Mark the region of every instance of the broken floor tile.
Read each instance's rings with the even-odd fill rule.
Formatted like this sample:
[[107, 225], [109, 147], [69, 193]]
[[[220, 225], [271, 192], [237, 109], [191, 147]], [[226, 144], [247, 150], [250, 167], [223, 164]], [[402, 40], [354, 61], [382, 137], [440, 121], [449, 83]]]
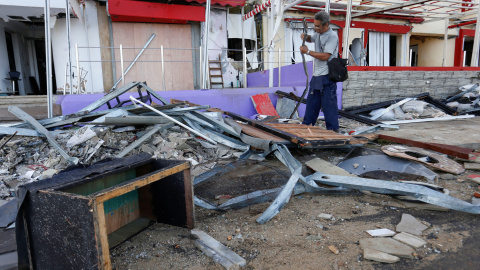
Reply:
[[428, 243], [424, 240], [414, 235], [404, 232], [403, 232], [394, 236], [393, 239], [394, 239], [410, 246], [414, 248], [419, 248]]
[[363, 254], [364, 259], [369, 260], [371, 260], [384, 263], [395, 263], [400, 260], [400, 258], [396, 256], [391, 255], [387, 253], [372, 249], [368, 248], [365, 248]]
[[412, 215], [406, 214], [402, 214], [402, 217], [400, 222], [396, 227], [396, 231], [399, 232], [405, 232], [410, 233], [416, 235], [421, 235], [421, 234], [424, 230], [428, 228], [427, 226], [423, 224], [414, 217]]
[[370, 235], [374, 237], [387, 237], [395, 235], [395, 232], [391, 230], [384, 228], [380, 229], [370, 230], [365, 231]]
[[368, 248], [383, 252], [400, 257], [405, 258], [412, 258], [414, 250], [410, 247], [395, 240], [391, 238], [368, 238], [360, 240], [360, 246], [364, 249]]

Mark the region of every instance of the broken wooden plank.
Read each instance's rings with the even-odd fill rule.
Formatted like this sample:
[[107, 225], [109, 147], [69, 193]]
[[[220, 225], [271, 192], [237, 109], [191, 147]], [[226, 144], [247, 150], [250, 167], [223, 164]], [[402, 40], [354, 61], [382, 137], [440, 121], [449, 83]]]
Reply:
[[[248, 123], [249, 125], [257, 128], [289, 141], [297, 145], [302, 148], [312, 148], [331, 147], [358, 144], [364, 144], [368, 143], [368, 139], [361, 137], [355, 137], [338, 134], [330, 130], [325, 130], [320, 127], [308, 126], [299, 124], [281, 124], [261, 123], [231, 112], [225, 111], [224, 114], [229, 116], [236, 120]], [[287, 130], [282, 130], [283, 127], [289, 127], [290, 125], [294, 128], [302, 131], [302, 133], [307, 133], [314, 136], [319, 136], [314, 139], [307, 139], [302, 137], [295, 133], [291, 133]], [[327, 135], [320, 138], [321, 134]]]
[[273, 106], [272, 102], [268, 94], [266, 93], [262, 93], [264, 94], [259, 94], [251, 96], [252, 101], [257, 112], [262, 115], [279, 116], [277, 112]]
[[392, 142], [399, 143], [411, 146], [418, 147], [449, 155], [457, 157], [464, 159], [469, 159], [469, 154], [473, 152], [473, 149], [464, 148], [456, 146], [449, 145], [443, 144], [431, 143], [423, 142], [412, 140], [391, 136], [381, 134], [378, 135], [378, 139], [384, 140]]
[[242, 127], [242, 132], [253, 137], [262, 139], [271, 140], [280, 143], [288, 142], [288, 141], [284, 139], [267, 132], [263, 131], [259, 129], [246, 124], [240, 123], [236, 123]]
[[410, 120], [406, 120], [388, 121], [383, 121], [384, 124], [396, 124], [394, 125], [400, 124], [404, 124], [415, 123], [426, 122], [441, 121], [460, 120], [464, 119], [473, 118], [476, 116], [474, 115], [463, 115], [461, 116], [449, 116], [433, 118], [414, 119]]
[[323, 173], [336, 175], [351, 176], [356, 176], [352, 174], [351, 174], [345, 170], [331, 163], [319, 158], [315, 158], [306, 162], [305, 165], [311, 169], [317, 172], [321, 172]]
[[465, 169], [474, 170], [480, 170], [480, 164], [478, 163], [471, 163], [465, 162], [464, 165]]
[[421, 163], [435, 169], [444, 171], [449, 172], [455, 174], [462, 174], [465, 170], [462, 165], [446, 157], [424, 149], [414, 147], [410, 147], [399, 145], [388, 145], [382, 147], [382, 151], [388, 155], [392, 156], [406, 159]]

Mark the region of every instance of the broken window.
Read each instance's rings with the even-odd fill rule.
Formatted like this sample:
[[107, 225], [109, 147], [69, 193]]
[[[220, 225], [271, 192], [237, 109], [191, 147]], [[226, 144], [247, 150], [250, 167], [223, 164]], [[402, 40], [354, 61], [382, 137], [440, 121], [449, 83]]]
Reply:
[[228, 49], [228, 57], [236, 61], [243, 62], [242, 30], [242, 24], [243, 26], [243, 37], [245, 41], [246, 56], [247, 60], [247, 65], [252, 69], [258, 69], [257, 44], [257, 36], [255, 16], [243, 21], [240, 14], [228, 14], [227, 19], [227, 27]]

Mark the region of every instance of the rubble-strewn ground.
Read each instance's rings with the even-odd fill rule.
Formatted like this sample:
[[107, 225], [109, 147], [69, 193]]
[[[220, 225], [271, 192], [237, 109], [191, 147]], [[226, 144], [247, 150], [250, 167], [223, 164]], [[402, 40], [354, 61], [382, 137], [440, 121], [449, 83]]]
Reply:
[[[480, 231], [478, 216], [454, 211], [443, 212], [405, 208], [399, 201], [382, 195], [361, 195], [357, 196], [327, 195], [322, 196], [304, 194], [292, 198], [274, 219], [261, 226], [254, 220], [267, 208], [269, 203], [258, 204], [247, 208], [220, 213], [196, 207], [196, 226], [227, 246], [247, 260], [247, 269], [433, 269], [475, 269], [480, 256], [480, 249], [476, 243], [476, 236]], [[187, 229], [156, 224], [110, 252], [114, 269], [223, 269], [195, 247]], [[49, 169], [61, 170], [69, 166], [44, 139], [16, 136], [0, 150], [1, 167], [0, 184], [0, 205], [15, 195], [16, 186], [48, 175], [40, 176]], [[427, 246], [417, 249], [415, 259], [402, 259], [394, 264], [385, 264], [364, 260], [358, 240], [369, 237], [365, 230], [381, 228], [395, 229], [403, 213], [411, 214], [429, 226], [421, 237], [429, 242]], [[227, 149], [205, 148], [181, 129], [177, 127], [172, 130], [157, 134], [140, 147], [130, 153], [147, 152], [160, 158], [187, 159], [194, 163], [192, 175], [198, 175], [214, 167], [235, 160], [235, 151]], [[399, 131], [381, 131], [384, 133], [406, 138], [457, 145], [480, 144], [480, 119], [473, 119], [444, 122], [421, 123], [402, 125]], [[90, 164], [101, 159], [115, 155], [144, 131], [139, 130], [116, 133], [109, 131], [95, 130], [96, 135], [85, 143], [69, 148], [69, 152], [81, 157], [81, 161], [86, 161], [98, 140], [104, 140], [103, 146], [85, 163]], [[452, 196], [469, 201], [479, 185], [470, 181], [467, 176], [476, 172], [468, 171], [458, 177], [437, 171], [440, 176], [437, 184], [448, 189]], [[323, 149], [319, 150], [292, 150], [292, 154], [303, 163], [311, 159], [318, 157], [335, 164], [349, 152], [339, 149]], [[351, 120], [341, 119], [341, 131], [347, 132], [363, 125]], [[282, 171], [286, 168], [273, 157], [269, 157], [266, 162], [272, 166], [281, 166]], [[316, 217], [321, 213], [333, 214], [334, 219], [325, 221]], [[57, 139], [64, 148], [69, 137], [61, 135]], [[256, 170], [246, 170], [242, 167], [241, 175], [256, 174]], [[339, 254], [332, 253], [329, 249], [330, 244], [339, 249]], [[373, 143], [367, 147], [379, 148], [379, 144]], [[53, 167], [30, 166], [40, 164]]]
[[[344, 196], [338, 195], [301, 195], [292, 198], [277, 216], [262, 226], [254, 220], [270, 205], [265, 203], [238, 210], [230, 210], [224, 214], [196, 207], [196, 226], [229, 247], [247, 260], [247, 269], [460, 269], [475, 269], [480, 257], [480, 249], [475, 238], [480, 231], [478, 216], [456, 211], [445, 212], [405, 208], [399, 201], [383, 195]], [[115, 269], [223, 269], [195, 247], [189, 235], [190, 230], [157, 224], [112, 251], [112, 261]], [[364, 231], [379, 228], [395, 229], [403, 213], [411, 214], [429, 227], [420, 237], [429, 243], [424, 247], [417, 249], [415, 259], [402, 259], [394, 264], [379, 263], [363, 259], [362, 250], [357, 242], [361, 239], [371, 237]], [[480, 143], [479, 120], [475, 119], [457, 121], [422, 123], [402, 125], [399, 131], [381, 131], [391, 135], [420, 140], [460, 145]], [[467, 176], [477, 172], [468, 170], [461, 175], [455, 176], [437, 171], [440, 177], [437, 184], [448, 189], [451, 195], [466, 201], [470, 201], [474, 192], [479, 190], [478, 184], [470, 181]], [[339, 150], [317, 150], [315, 151], [291, 151], [302, 163], [317, 156], [333, 163], [338, 162], [346, 153]], [[321, 220], [316, 217], [321, 213], [328, 213], [334, 215], [334, 220]], [[356, 124], [347, 120], [342, 122], [346, 131]], [[328, 249], [329, 244], [336, 246], [340, 252], [337, 256]], [[374, 144], [368, 147], [379, 147]]]

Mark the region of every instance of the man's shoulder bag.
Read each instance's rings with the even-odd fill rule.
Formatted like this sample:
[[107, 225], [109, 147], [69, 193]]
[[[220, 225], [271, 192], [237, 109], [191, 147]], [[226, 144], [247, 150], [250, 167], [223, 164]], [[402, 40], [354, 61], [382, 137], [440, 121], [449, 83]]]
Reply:
[[342, 82], [348, 79], [348, 73], [347, 69], [348, 61], [349, 60], [336, 57], [331, 60], [327, 62], [328, 68], [328, 76], [331, 81], [336, 82]]

